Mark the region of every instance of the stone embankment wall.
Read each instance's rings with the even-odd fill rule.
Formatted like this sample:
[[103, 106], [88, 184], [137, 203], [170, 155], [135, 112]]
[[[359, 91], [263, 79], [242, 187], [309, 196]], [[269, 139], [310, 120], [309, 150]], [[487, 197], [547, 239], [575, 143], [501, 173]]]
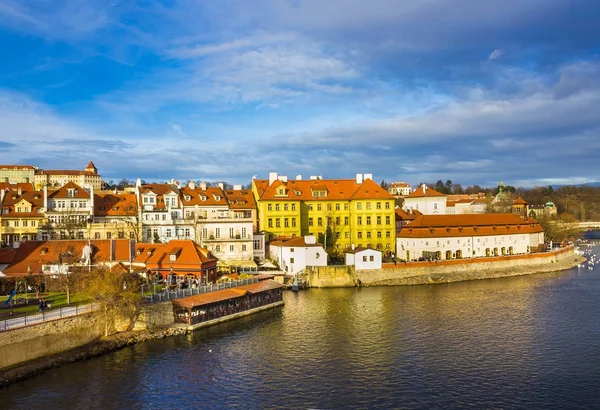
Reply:
[[[100, 316], [96, 316], [92, 313], [43, 323], [7, 331], [0, 332], [0, 369], [20, 364], [35, 359], [71, 350], [85, 345], [101, 338], [104, 334], [104, 324]], [[139, 315], [136, 319], [132, 330], [151, 330], [163, 328], [173, 325], [174, 321], [172, 302], [165, 302], [143, 305]], [[121, 332], [129, 329], [131, 323], [130, 319], [120, 318], [116, 323], [116, 329]]]
[[8, 331], [0, 332], [0, 368], [4, 368], [35, 359], [73, 349], [91, 342], [102, 336], [104, 329], [102, 324], [91, 314], [86, 314], [78, 316], [56, 320]]
[[582, 262], [583, 258], [575, 254], [572, 246], [550, 252], [522, 255], [429, 262], [398, 263], [397, 265], [386, 265], [383, 269], [363, 270], [356, 271], [353, 267], [341, 266], [315, 267], [307, 269], [310, 286], [315, 287], [352, 287], [359, 283], [363, 286], [394, 285], [407, 285], [445, 283], [458, 281], [504, 277], [554, 271], [568, 269]]

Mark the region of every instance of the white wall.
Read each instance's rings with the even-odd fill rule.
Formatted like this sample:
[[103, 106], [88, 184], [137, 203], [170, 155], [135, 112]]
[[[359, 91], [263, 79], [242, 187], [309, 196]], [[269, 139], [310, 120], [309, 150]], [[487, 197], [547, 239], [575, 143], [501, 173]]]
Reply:
[[[354, 254], [346, 254], [346, 264], [349, 265], [348, 260], [348, 256], [353, 256], [353, 264], [356, 270], [373, 269], [380, 269], [382, 265], [382, 253], [378, 251], [370, 249], [367, 249]], [[373, 258], [373, 261], [370, 259]]]
[[404, 198], [403, 209], [406, 211], [411, 210], [417, 210], [424, 214], [446, 214], [446, 196], [441, 196], [439, 197], [416, 197], [410, 198], [408, 197]]

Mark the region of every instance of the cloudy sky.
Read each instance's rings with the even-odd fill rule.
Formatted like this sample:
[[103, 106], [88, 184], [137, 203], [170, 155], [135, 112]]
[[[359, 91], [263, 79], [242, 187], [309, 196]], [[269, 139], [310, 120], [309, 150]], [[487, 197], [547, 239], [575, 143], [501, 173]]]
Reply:
[[325, 178], [353, 178], [356, 173], [373, 173], [376, 180], [418, 182], [450, 179], [461, 184], [532, 186], [600, 181], [600, 3], [596, 0], [368, 0], [170, 0], [166, 1], [140, 0], [1, 0], [0, 9], [0, 164], [32, 164], [48, 169], [82, 169], [92, 159], [106, 180], [139, 177], [147, 180], [186, 179], [248, 183], [253, 175], [266, 179], [271, 170], [283, 175], [321, 175]]

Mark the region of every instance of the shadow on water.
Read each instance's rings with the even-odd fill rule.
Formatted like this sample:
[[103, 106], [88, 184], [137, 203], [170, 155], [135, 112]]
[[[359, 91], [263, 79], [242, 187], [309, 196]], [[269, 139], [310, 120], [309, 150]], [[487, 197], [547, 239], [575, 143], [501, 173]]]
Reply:
[[90, 408], [137, 407], [152, 408], [429, 408], [470, 406], [480, 408], [599, 408], [600, 372], [596, 369], [600, 360], [600, 281], [597, 270], [575, 269], [568, 271], [509, 278], [428, 286], [333, 289], [317, 289], [285, 293], [285, 307], [204, 329], [189, 335], [147, 342], [101, 357], [56, 369], [1, 391], [0, 400], [3, 408], [45, 408], [49, 407]]

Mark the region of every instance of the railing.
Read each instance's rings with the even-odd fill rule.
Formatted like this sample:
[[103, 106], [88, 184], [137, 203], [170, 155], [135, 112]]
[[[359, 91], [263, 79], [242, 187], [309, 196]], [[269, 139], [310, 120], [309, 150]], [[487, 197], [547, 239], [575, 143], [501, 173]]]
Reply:
[[0, 321], [0, 332], [45, 322], [49, 321], [78, 315], [88, 313], [94, 310], [94, 304], [86, 304], [88, 305], [71, 306], [54, 309], [49, 308], [41, 313], [33, 315], [28, 315]]
[[204, 285], [182, 289], [167, 290], [166, 288], [161, 292], [149, 295], [144, 295], [144, 301], [148, 303], [165, 301], [201, 294], [207, 293], [220, 290], [227, 289], [258, 282], [258, 278], [254, 277], [252, 278], [244, 279], [227, 282], [223, 282], [218, 284], [212, 284]]

